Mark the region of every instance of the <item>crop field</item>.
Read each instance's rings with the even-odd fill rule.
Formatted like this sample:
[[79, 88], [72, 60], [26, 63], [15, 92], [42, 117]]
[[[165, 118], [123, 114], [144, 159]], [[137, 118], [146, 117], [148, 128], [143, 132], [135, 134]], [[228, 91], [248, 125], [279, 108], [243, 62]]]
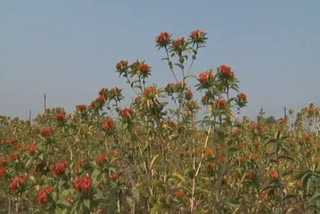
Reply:
[[286, 116], [272, 123], [260, 114], [255, 120], [240, 116], [241, 109], [245, 107], [249, 101], [246, 94], [240, 90], [236, 72], [229, 65], [222, 65], [215, 69], [210, 69], [197, 75], [190, 72], [193, 64], [207, 41], [207, 34], [200, 30], [195, 30], [185, 37], [175, 38], [168, 32], [161, 33], [156, 39], [156, 45], [163, 56], [162, 62], [168, 65], [167, 75], [175, 81], [163, 86], [149, 83], [148, 78], [152, 73], [152, 67], [145, 61], [130, 62], [123, 60], [115, 64], [115, 75], [119, 75], [128, 85], [136, 96], [128, 99], [133, 100], [132, 104], [124, 105], [123, 88], [102, 88], [93, 103], [77, 105], [74, 112], [66, 113], [62, 107], [48, 109], [31, 121], [0, 116], [0, 213], [122, 213], [127, 214], [200, 213], [320, 213], [320, 139], [318, 135], [320, 122], [320, 108], [312, 104], [296, 112], [290, 110]]

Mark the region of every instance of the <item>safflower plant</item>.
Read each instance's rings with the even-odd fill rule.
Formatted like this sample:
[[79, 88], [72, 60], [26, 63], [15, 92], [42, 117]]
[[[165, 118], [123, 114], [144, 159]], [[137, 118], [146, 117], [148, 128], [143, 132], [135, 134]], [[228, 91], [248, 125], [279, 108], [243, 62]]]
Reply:
[[[173, 38], [172, 33], [164, 32], [156, 37], [156, 46], [164, 55], [172, 81], [163, 86], [149, 83], [148, 79], [154, 70], [147, 62], [140, 60], [129, 62], [123, 59], [116, 64], [115, 71], [129, 84], [136, 96], [131, 104], [123, 105], [124, 97], [120, 88], [104, 88], [99, 91], [97, 98], [90, 103], [77, 105], [74, 112], [68, 114], [62, 107], [48, 109], [31, 121], [0, 116], [0, 209], [9, 213], [190, 213], [303, 213], [319, 212], [320, 207], [320, 177], [319, 164], [320, 140], [318, 135], [320, 116], [320, 109], [312, 104], [294, 115], [292, 110], [289, 115], [271, 124], [261, 115], [255, 120], [239, 117], [240, 110], [248, 103], [247, 95], [240, 91], [236, 74], [230, 65], [221, 65], [214, 69], [210, 68], [197, 74], [193, 73], [193, 66], [201, 49], [205, 47], [207, 40], [207, 33], [196, 29], [187, 37]], [[201, 99], [194, 95], [196, 91], [202, 94]], [[197, 84], [192, 85], [191, 78], [196, 79]]]

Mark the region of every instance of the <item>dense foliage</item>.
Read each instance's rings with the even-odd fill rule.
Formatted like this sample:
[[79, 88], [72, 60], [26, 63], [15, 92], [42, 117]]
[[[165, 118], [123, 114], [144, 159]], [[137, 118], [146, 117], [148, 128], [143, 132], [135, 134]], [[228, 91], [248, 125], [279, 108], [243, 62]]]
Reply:
[[[237, 76], [228, 65], [221, 65], [215, 70], [208, 70], [197, 76], [191, 74], [192, 66], [198, 55], [198, 51], [205, 46], [207, 38], [205, 32], [198, 30], [192, 32], [188, 38], [173, 39], [171, 34], [166, 32], [160, 34], [156, 39], [156, 45], [165, 55], [164, 59], [175, 81], [163, 87], [155, 85], [146, 85], [153, 68], [144, 61], [129, 62], [122, 60], [116, 64], [116, 72], [126, 80], [136, 95], [131, 105], [125, 107], [120, 104], [124, 97], [120, 88], [102, 88], [97, 98], [89, 105], [77, 105], [75, 112], [68, 114], [61, 108], [48, 109], [33, 121], [27, 121], [5, 117], [0, 117], [0, 208], [11, 213], [185, 213], [302, 213], [320, 211], [320, 171], [319, 167], [320, 155], [320, 140], [318, 133], [320, 114], [319, 108], [311, 104], [293, 117], [292, 110], [289, 115], [274, 123], [269, 123], [261, 116], [254, 121], [247, 118], [239, 119], [239, 110], [247, 105], [247, 96], [239, 91]], [[203, 95], [199, 103], [193, 95], [196, 90]], [[191, 79], [196, 79], [197, 85], [191, 86]]]

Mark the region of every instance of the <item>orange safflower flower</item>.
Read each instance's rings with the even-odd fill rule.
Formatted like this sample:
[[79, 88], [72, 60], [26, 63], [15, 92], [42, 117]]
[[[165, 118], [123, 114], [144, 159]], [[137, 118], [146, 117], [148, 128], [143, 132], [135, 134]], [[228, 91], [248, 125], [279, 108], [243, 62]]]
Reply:
[[201, 84], [206, 83], [210, 80], [212, 80], [214, 77], [213, 71], [212, 70], [204, 72], [199, 75], [199, 80]]
[[270, 176], [273, 181], [277, 181], [279, 178], [279, 174], [277, 170], [273, 170], [275, 171], [270, 172]]
[[171, 38], [171, 34], [167, 32], [163, 32], [158, 36], [156, 38], [156, 42], [159, 47], [163, 47], [167, 46], [170, 42]]

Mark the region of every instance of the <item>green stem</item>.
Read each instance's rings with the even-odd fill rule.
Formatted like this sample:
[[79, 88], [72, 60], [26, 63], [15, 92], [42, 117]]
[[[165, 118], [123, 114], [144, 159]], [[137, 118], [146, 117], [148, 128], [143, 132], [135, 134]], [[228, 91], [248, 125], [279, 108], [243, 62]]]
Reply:
[[171, 71], [173, 75], [176, 82], [178, 82], [178, 79], [174, 71], [172, 61], [171, 62], [167, 47], [166, 46], [164, 47], [166, 52], [168, 62], [169, 68]]
[[[191, 71], [193, 64], [195, 60], [196, 55], [197, 56], [195, 53], [193, 58], [192, 56], [192, 60], [188, 70], [187, 75], [189, 75]], [[199, 46], [198, 48], [198, 44], [196, 44], [196, 53], [197, 53]], [[194, 46], [193, 44], [192, 49]]]
[[131, 82], [128, 76], [126, 76], [127, 80], [128, 81], [130, 86], [136, 95], [137, 97], [138, 95], [138, 94], [134, 87], [131, 87]]

